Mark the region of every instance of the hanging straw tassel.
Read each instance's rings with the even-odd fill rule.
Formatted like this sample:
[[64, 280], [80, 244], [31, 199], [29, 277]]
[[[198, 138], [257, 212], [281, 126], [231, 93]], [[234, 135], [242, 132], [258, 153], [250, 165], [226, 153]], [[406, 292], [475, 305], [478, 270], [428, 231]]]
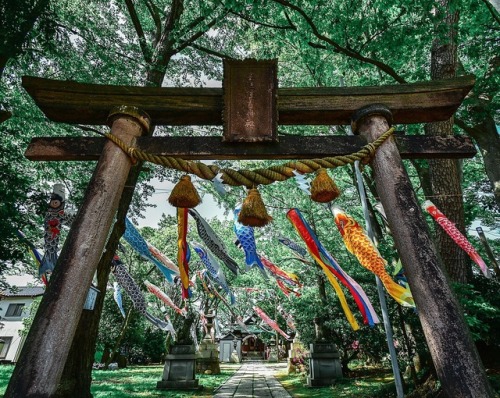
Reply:
[[242, 224], [247, 226], [256, 227], [261, 227], [267, 225], [272, 219], [272, 217], [268, 215], [260, 194], [258, 190], [253, 188], [248, 191], [248, 194], [244, 201], [240, 212], [238, 216], [238, 221]]
[[320, 168], [317, 172], [316, 176], [311, 184], [311, 199], [317, 202], [324, 203], [330, 202], [335, 199], [340, 195], [340, 191], [333, 180], [328, 174], [326, 168]]
[[169, 203], [175, 207], [182, 208], [194, 208], [202, 201], [196, 189], [193, 184], [189, 175], [184, 175], [174, 187], [168, 199]]

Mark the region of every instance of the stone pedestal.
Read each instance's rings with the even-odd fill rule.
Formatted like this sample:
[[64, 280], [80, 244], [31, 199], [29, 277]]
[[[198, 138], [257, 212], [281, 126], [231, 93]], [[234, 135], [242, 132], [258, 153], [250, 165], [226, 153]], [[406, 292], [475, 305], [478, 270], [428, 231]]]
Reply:
[[211, 330], [213, 325], [212, 321], [213, 315], [207, 315], [206, 317], [208, 321], [207, 324], [207, 333], [202, 341], [201, 341], [198, 352], [196, 354], [196, 373], [215, 374], [220, 374], [219, 355], [216, 344], [212, 340], [211, 336], [212, 336]]
[[162, 380], [157, 382], [157, 389], [199, 389], [198, 381], [195, 377], [195, 360], [196, 358], [194, 345], [175, 345], [170, 348], [170, 353], [166, 356], [166, 360], [163, 373]]
[[200, 345], [200, 351], [196, 355], [196, 373], [215, 374], [220, 374], [220, 368], [217, 347], [215, 344], [211, 343], [204, 345], [204, 340]]
[[306, 356], [309, 362], [309, 374], [307, 378], [307, 383], [308, 387], [325, 386], [333, 385], [336, 379], [342, 378], [342, 372], [341, 368], [340, 355], [337, 349], [333, 343], [321, 343], [310, 344], [310, 353]]
[[278, 362], [278, 350], [276, 346], [272, 346], [270, 349], [269, 355], [267, 361], [270, 362]]
[[240, 363], [241, 361], [237, 351], [234, 349], [231, 354], [230, 358], [230, 362], [233, 363]]

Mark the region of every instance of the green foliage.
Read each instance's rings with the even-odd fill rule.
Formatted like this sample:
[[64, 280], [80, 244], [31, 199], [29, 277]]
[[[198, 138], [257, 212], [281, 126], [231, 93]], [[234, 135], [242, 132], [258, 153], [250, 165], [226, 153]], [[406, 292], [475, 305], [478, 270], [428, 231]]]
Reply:
[[492, 347], [500, 347], [500, 310], [498, 306], [500, 295], [499, 283], [495, 280], [485, 278], [481, 275], [474, 278], [471, 284], [453, 284], [454, 290], [457, 295], [464, 310], [464, 315], [473, 337], [475, 341], [482, 341]]
[[27, 310], [29, 313], [22, 321], [23, 325], [23, 329], [19, 331], [19, 332], [22, 337], [26, 337], [28, 333], [33, 321], [39, 306], [42, 298], [40, 297], [36, 297], [30, 305]]

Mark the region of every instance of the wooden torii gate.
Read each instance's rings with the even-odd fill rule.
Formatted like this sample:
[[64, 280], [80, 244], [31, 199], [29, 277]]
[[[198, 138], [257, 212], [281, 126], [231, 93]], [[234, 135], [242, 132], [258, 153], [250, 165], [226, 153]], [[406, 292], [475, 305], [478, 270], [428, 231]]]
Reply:
[[[297, 159], [340, 155], [354, 152], [386, 131], [391, 123], [405, 124], [441, 121], [451, 117], [473, 85], [474, 79], [470, 77], [395, 86], [340, 88], [277, 88], [276, 61], [225, 61], [223, 89], [205, 88], [158, 88], [109, 86], [57, 81], [28, 77], [23, 78], [23, 85], [49, 119], [59, 122], [95, 125], [110, 123], [112, 132], [126, 143], [155, 154], [174, 156], [186, 159]], [[106, 241], [132, 163], [128, 156], [112, 142], [99, 138], [34, 138], [25, 154], [31, 160], [99, 160], [86, 192], [84, 202], [75, 219], [8, 386], [5, 397], [50, 397], [57, 388], [90, 284]], [[494, 396], [460, 309], [441, 269], [419, 204], [401, 160], [405, 158], [462, 158], [475, 156], [475, 149], [467, 137], [432, 137], [395, 135], [378, 149], [372, 161], [378, 192], [386, 213], [414, 298], [439, 378], [447, 395], [455, 397], [476, 396], [487, 397]], [[343, 125], [351, 123], [358, 136], [350, 137], [317, 136], [313, 137], [277, 137], [277, 123], [284, 125]], [[224, 135], [220, 137], [141, 137], [152, 125], [221, 125], [224, 121]]]

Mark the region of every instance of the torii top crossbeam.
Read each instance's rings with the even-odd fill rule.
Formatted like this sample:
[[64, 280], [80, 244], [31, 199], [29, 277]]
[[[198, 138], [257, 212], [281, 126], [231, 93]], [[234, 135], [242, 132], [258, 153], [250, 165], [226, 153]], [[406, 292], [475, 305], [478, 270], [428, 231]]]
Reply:
[[[224, 67], [224, 88], [158, 88], [100, 85], [24, 77], [23, 85], [47, 117], [54, 121], [75, 124], [106, 125], [111, 108], [122, 105], [137, 107], [147, 113], [155, 125], [224, 125], [224, 136], [196, 137], [137, 137], [136, 146], [155, 155], [179, 156], [188, 159], [263, 159], [308, 158], [343, 155], [359, 150], [367, 141], [361, 137], [317, 136], [277, 136], [276, 125], [348, 125], [355, 110], [374, 103], [383, 104], [391, 110], [394, 123], [405, 124], [447, 120], [453, 115], [475, 82], [473, 76], [421, 83], [399, 85], [363, 87], [277, 88], [276, 61], [247, 61], [226, 61]], [[106, 141], [102, 138], [53, 138], [34, 138], [25, 155], [32, 160], [97, 160]], [[472, 157], [476, 152], [468, 137], [397, 136], [396, 140], [402, 158], [459, 158]], [[230, 145], [236, 141], [248, 143], [245, 145]]]

